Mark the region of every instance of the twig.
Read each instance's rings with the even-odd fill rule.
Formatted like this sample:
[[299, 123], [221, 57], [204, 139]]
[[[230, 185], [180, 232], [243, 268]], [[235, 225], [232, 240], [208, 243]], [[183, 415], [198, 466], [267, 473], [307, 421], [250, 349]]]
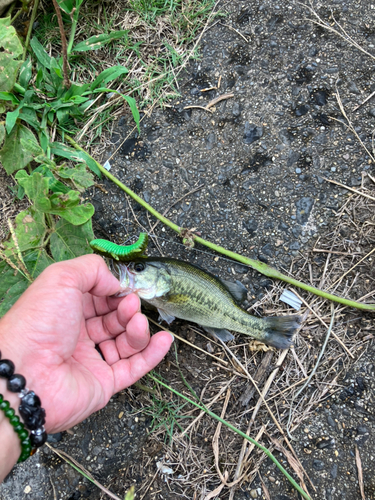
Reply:
[[346, 272], [338, 279], [332, 284], [327, 288], [327, 290], [331, 289], [333, 287], [338, 283], [348, 274], [352, 271], [362, 262], [370, 256], [375, 252], [375, 246], [370, 252], [361, 259], [351, 268]]
[[63, 69], [64, 81], [64, 85], [67, 90], [71, 85], [69, 77], [68, 65], [67, 44], [66, 37], [63, 22], [60, 8], [56, 0], [52, 0], [55, 9], [59, 27], [61, 39], [62, 47]]
[[363, 476], [363, 474], [361, 460], [359, 450], [357, 445], [355, 448], [356, 463], [358, 472], [358, 478], [361, 496], [362, 500], [366, 500], [364, 489]]
[[122, 500], [122, 499], [110, 491], [102, 485], [96, 480], [94, 478], [86, 469], [73, 458], [62, 450], [58, 450], [53, 447], [48, 443], [45, 444], [62, 459], [68, 463], [74, 469], [85, 477], [105, 493], [110, 497], [116, 500]]
[[213, 111], [212, 111], [206, 107], [197, 105], [188, 105], [190, 106], [186, 106], [182, 109], [190, 109], [195, 108], [204, 110], [210, 112], [212, 115], [213, 113]]
[[[341, 33], [336, 29], [319, 17], [315, 10], [304, 3], [298, 2], [301, 5], [308, 9], [318, 20], [317, 22], [313, 19], [305, 18], [309, 21], [320, 26], [321, 27], [333, 32], [334, 33], [339, 36], [365, 54], [375, 60], [375, 57], [364, 49], [354, 40], [350, 37], [337, 21], [332, 17], [334, 21], [340, 28], [344, 34]], [[311, 0], [310, 3], [311, 5]]]
[[331, 309], [332, 313], [331, 320], [322, 348], [317, 361], [314, 367], [309, 376], [304, 384], [297, 392], [293, 393], [292, 397], [292, 401], [289, 410], [289, 414], [287, 426], [287, 433], [290, 439], [297, 440], [290, 434], [290, 428], [292, 408], [294, 401], [294, 399], [298, 397], [305, 388], [309, 384], [317, 369], [320, 363], [322, 357], [324, 353], [330, 337], [335, 317], [335, 313], [333, 304], [331, 304]]
[[353, 188], [347, 186], [337, 181], [332, 180], [325, 177], [321, 177], [328, 182], [335, 184], [343, 188], [353, 192], [357, 194], [367, 198], [373, 201], [375, 201], [375, 197], [373, 197], [367, 194]]
[[375, 95], [375, 91], [371, 93], [367, 98], [354, 108], [353, 109], [352, 111], [355, 112], [357, 110], [363, 105], [367, 102]]
[[[236, 378], [236, 375], [229, 380], [225, 386], [221, 388], [217, 395], [208, 403], [204, 407], [209, 408], [216, 402], [217, 402], [222, 395], [225, 391], [233, 382]], [[202, 410], [200, 414], [196, 417], [194, 421], [191, 422], [188, 426], [178, 437], [183, 437], [200, 419], [206, 414], [205, 410]]]
[[[336, 99], [343, 115], [347, 121], [349, 125], [346, 125], [352, 132], [354, 134], [361, 145], [370, 157], [373, 163], [375, 163], [375, 158], [367, 148], [359, 136], [352, 124], [347, 115], [344, 107], [342, 103], [340, 95], [338, 90], [336, 86]], [[338, 122], [342, 123], [341, 121], [336, 119], [337, 118], [331, 117], [336, 121], [340, 121]]]
[[[275, 269], [260, 261], [245, 257], [206, 240], [192, 233], [192, 238], [194, 242], [199, 243], [217, 252], [249, 266], [266, 276], [284, 281], [292, 285], [303, 289], [314, 294], [349, 307], [353, 307], [362, 310], [375, 311], [375, 304], [366, 304], [351, 300], [331, 294], [313, 287], [281, 273]], [[180, 235], [185, 229], [172, 222], [161, 214], [108, 171], [99, 163], [90, 156], [94, 161], [101, 173], [108, 178], [137, 202], [163, 223]], [[66, 133], [64, 138], [78, 150], [87, 152], [82, 148]]]
[[268, 449], [246, 434], [234, 426], [229, 422], [223, 419], [213, 412], [210, 411], [207, 407], [205, 408], [200, 404], [187, 397], [170, 386], [169, 386], [154, 376], [153, 374], [149, 373], [148, 376], [157, 383], [183, 399], [201, 410], [205, 411], [208, 415], [215, 419], [219, 421], [240, 436], [246, 439], [252, 443], [264, 452], [275, 464], [278, 468], [286, 477], [293, 486], [306, 500], [311, 500], [309, 496], [296, 482], [278, 461]]
[[[238, 460], [236, 469], [234, 477], [234, 482], [238, 482], [238, 478], [243, 478], [240, 475], [242, 471], [245, 464], [254, 448], [254, 444], [250, 444], [250, 445], [247, 451], [246, 450], [248, 443], [248, 441], [244, 439], [242, 445]], [[267, 424], [262, 426], [256, 437], [256, 442], [260, 440], [266, 428]], [[236, 489], [234, 483], [230, 492], [229, 500], [233, 500]], [[249, 422], [246, 434], [250, 435], [251, 425]], [[246, 454], [246, 460], [245, 457], [245, 452]]]
[[[218, 339], [223, 346], [226, 351], [235, 359], [237, 363], [247, 375], [249, 379], [253, 384], [260, 397], [256, 408], [250, 420], [249, 425], [255, 421], [255, 415], [263, 402], [268, 412], [282, 436], [283, 436], [288, 446], [309, 480], [315, 491], [315, 487], [314, 486], [299, 460], [293, 448], [287, 438], [284, 431], [281, 426], [265, 399], [265, 395], [267, 392], [271, 383], [267, 386], [267, 384], [261, 393], [260, 389], [253, 378], [248, 371], [229, 348], [226, 345], [221, 339]], [[286, 356], [288, 349], [285, 349], [282, 353], [279, 359], [278, 365], [283, 354]], [[303, 482], [303, 485], [307, 491], [307, 489]], [[271, 379], [269, 378], [267, 382]], [[268, 388], [265, 390], [266, 387]], [[276, 367], [279, 368], [279, 366]]]
[[236, 29], [229, 25], [222, 23], [219, 24], [237, 33], [246, 43], [250, 43], [250, 40], [246, 40], [248, 39], [243, 35]]
[[150, 321], [157, 326], [163, 330], [168, 332], [178, 339], [179, 340], [185, 343], [191, 347], [200, 351], [206, 355], [207, 355], [213, 358], [217, 361], [226, 366], [228, 366], [229, 363], [226, 361], [221, 359], [195, 345], [191, 343], [185, 339], [179, 336], [175, 333], [164, 327], [146, 315], [149, 321]]
[[230, 94], [224, 94], [217, 97], [212, 100], [206, 105], [206, 109], [208, 109], [216, 104], [221, 101], [224, 100], [234, 97], [234, 94], [232, 93]]
[[358, 255], [361, 253], [357, 252], [343, 252], [335, 251], [324, 249], [315, 248], [311, 250], [314, 252], [321, 253], [326, 253], [340, 255], [350, 256], [354, 255]]
[[[329, 327], [324, 321], [300, 295], [294, 290], [292, 290], [297, 296], [311, 312], [328, 330]], [[337, 341], [344, 349], [351, 358], [354, 359], [354, 356], [340, 338], [332, 331], [332, 335], [334, 336]]]

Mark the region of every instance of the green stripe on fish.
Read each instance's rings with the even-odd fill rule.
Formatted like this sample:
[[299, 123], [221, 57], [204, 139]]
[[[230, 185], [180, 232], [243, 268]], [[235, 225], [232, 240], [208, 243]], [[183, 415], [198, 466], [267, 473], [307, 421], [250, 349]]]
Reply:
[[287, 316], [263, 318], [258, 318], [249, 314], [238, 306], [234, 292], [235, 284], [228, 285], [211, 274], [189, 263], [169, 258], [148, 257], [125, 264], [114, 262], [114, 272], [120, 280], [120, 289], [119, 296], [123, 296], [133, 292], [146, 302], [157, 308], [161, 317], [169, 323], [177, 318], [197, 323], [222, 339], [226, 336], [226, 341], [230, 338], [222, 332], [229, 330], [248, 335], [272, 346], [282, 349], [288, 348], [292, 344], [293, 336], [300, 324], [300, 316]]

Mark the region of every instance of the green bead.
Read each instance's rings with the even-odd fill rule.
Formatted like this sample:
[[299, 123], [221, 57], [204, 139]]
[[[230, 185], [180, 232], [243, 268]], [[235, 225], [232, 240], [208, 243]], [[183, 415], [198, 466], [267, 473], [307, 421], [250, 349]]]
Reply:
[[18, 460], [18, 463], [23, 462], [30, 456], [28, 452], [27, 454], [22, 452]]
[[10, 420], [15, 414], [15, 412], [13, 408], [9, 408], [9, 410], [4, 411], [6, 417]]
[[3, 401], [3, 396], [4, 395], [0, 394], [0, 403], [4, 402]]
[[8, 401], [4, 400], [0, 403], [0, 410], [6, 411], [7, 410], [10, 408], [10, 405]]
[[9, 418], [11, 419], [9, 419], [11, 424], [14, 428], [20, 423], [20, 420], [18, 416], [16, 415], [13, 416]]
[[23, 429], [24, 430], [22, 430], [18, 432], [17, 433], [19, 437], [22, 440], [20, 441], [24, 440], [29, 439], [29, 435], [27, 431]]
[[29, 455], [30, 455], [32, 448], [32, 446], [30, 445], [26, 447], [25, 446], [23, 452], [28, 454]]
[[15, 427], [14, 425], [14, 429], [16, 433], [18, 433], [25, 428], [24, 427], [24, 426], [22, 422], [19, 422]]

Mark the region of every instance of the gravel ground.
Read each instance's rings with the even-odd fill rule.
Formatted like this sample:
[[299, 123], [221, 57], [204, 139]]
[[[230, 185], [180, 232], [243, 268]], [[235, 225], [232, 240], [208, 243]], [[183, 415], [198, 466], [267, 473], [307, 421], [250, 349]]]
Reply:
[[[335, 95], [337, 91], [359, 137], [371, 150], [371, 133], [374, 126], [375, 100], [370, 100], [356, 111], [351, 111], [375, 90], [373, 60], [341, 38], [311, 23], [312, 14], [296, 2], [250, 1], [246, 3], [233, 0], [221, 8], [229, 14], [211, 27], [201, 40], [201, 60], [191, 62], [179, 80], [180, 98], [164, 111], [156, 110], [142, 121], [141, 138], [133, 136], [124, 143], [111, 161], [112, 172], [160, 212], [170, 209], [168, 216], [181, 227], [198, 228], [204, 238], [243, 254], [269, 263], [281, 270], [288, 269], [293, 257], [306, 253], [319, 236], [329, 233], [335, 226], [335, 214], [347, 198], [347, 190], [327, 182], [326, 177], [352, 187], [361, 186], [363, 171], [375, 176], [374, 167], [352, 131], [346, 128]], [[374, 416], [374, 346], [370, 346], [340, 382], [342, 389], [327, 399], [295, 433], [297, 440], [293, 445], [316, 489], [311, 498], [331, 500], [361, 499], [355, 454], [357, 446], [362, 464], [366, 499], [375, 498], [374, 467], [375, 423]], [[104, 409], [66, 434], [52, 437], [54, 446], [69, 453], [120, 497], [133, 482], [139, 487], [144, 483], [144, 472], [156, 473], [155, 461], [160, 450], [156, 441], [147, 438], [148, 418], [129, 416], [129, 410], [136, 406], [137, 390], [116, 395]], [[101, 498], [99, 491], [45, 447], [23, 465], [16, 467], [0, 489], [0, 498], [18, 500], [30, 498], [59, 499]], [[133, 204], [134, 215], [125, 195], [107, 181], [102, 181], [107, 195], [97, 188], [89, 194], [96, 208], [95, 221], [97, 234], [122, 243], [126, 234], [138, 235], [141, 225], [150, 230], [146, 212]], [[172, 233], [159, 225], [155, 231], [160, 249], [166, 254], [200, 264], [223, 277], [242, 280], [250, 290], [248, 305], [262, 297], [270, 281], [243, 266], [177, 245], [172, 240]], [[349, 0], [332, 0], [318, 6], [320, 15], [332, 25], [331, 8], [335, 18], [364, 49], [374, 54], [375, 37], [374, 6], [369, 2]], [[261, 474], [272, 500], [288, 500], [298, 498], [271, 463], [263, 462]], [[103, 162], [116, 150], [133, 128], [128, 116], [123, 116], [117, 124]], [[161, 479], [154, 484], [144, 498], [181, 498]], [[235, 493], [235, 499], [266, 498], [258, 479]], [[205, 106], [221, 94], [228, 97], [209, 108], [212, 112], [187, 106]], [[359, 287], [350, 291], [353, 299], [362, 295]], [[195, 194], [186, 194], [199, 187]]]

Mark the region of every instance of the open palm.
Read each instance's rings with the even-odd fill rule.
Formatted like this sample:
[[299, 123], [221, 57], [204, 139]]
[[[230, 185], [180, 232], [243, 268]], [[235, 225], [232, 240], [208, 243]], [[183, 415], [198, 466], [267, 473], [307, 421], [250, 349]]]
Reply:
[[[119, 290], [119, 282], [109, 271], [102, 258], [95, 255], [87, 255], [71, 260], [51, 265], [32, 284], [0, 322], [0, 334], [3, 358], [11, 359], [16, 364], [16, 372], [25, 375], [27, 386], [38, 394], [46, 411], [46, 430], [51, 433], [69, 428], [105, 405], [113, 394], [132, 384], [158, 364], [168, 351], [172, 341], [171, 335], [166, 332], [159, 332], [150, 339], [147, 319], [140, 312], [140, 300], [135, 294], [122, 299], [111, 298]], [[98, 344], [104, 360], [96, 348]]]

